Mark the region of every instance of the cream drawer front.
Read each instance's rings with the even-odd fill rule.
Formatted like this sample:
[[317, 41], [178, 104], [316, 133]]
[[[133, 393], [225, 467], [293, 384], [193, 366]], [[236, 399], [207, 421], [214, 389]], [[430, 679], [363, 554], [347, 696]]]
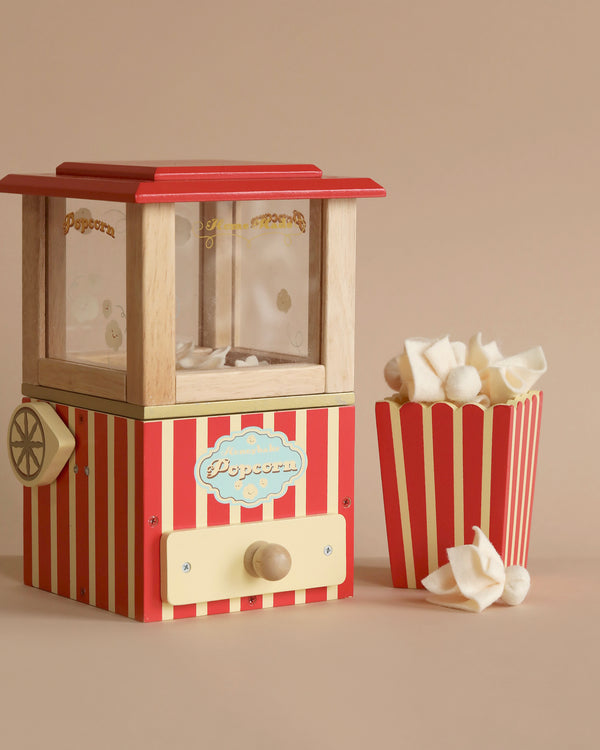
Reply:
[[[346, 523], [343, 516], [335, 514], [322, 515], [167, 532], [161, 537], [161, 598], [172, 605], [179, 605], [340, 584], [346, 579]], [[286, 548], [291, 557], [291, 569], [281, 580], [271, 581], [251, 575], [244, 566], [244, 556], [249, 546], [260, 541], [280, 545]]]

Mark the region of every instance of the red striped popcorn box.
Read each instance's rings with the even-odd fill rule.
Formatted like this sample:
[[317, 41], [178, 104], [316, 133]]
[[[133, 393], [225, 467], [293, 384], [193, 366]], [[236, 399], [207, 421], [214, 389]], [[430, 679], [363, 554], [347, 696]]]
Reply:
[[376, 416], [386, 523], [393, 583], [395, 587], [413, 588], [422, 587], [422, 579], [447, 562], [446, 549], [471, 542], [473, 525], [479, 526], [502, 556], [505, 565], [527, 565], [543, 392], [532, 391], [506, 403], [485, 408], [473, 403], [458, 407], [446, 402], [429, 405], [408, 402], [401, 405], [389, 399], [376, 403]]

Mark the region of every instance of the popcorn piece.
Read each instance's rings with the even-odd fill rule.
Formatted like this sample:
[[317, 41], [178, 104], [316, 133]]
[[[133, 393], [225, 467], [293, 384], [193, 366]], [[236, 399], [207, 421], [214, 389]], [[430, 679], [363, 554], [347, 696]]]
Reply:
[[466, 364], [466, 359], [467, 347], [463, 342], [457, 341], [455, 342], [449, 342], [452, 348], [456, 359], [457, 366], [462, 366]]
[[410, 363], [406, 352], [403, 352], [398, 358], [398, 366], [400, 377], [405, 388], [408, 383], [413, 381], [413, 377]]
[[391, 389], [397, 392], [402, 388], [402, 380], [399, 367], [399, 356], [393, 358], [386, 363], [384, 370], [384, 377], [386, 382]]
[[479, 332], [470, 339], [468, 347], [468, 351], [466, 360], [466, 364], [474, 366], [480, 372], [496, 362], [502, 359], [502, 355], [495, 341], [485, 345], [482, 344], [482, 334]]
[[448, 375], [445, 385], [446, 398], [456, 404], [461, 405], [474, 401], [477, 397], [481, 388], [481, 379], [478, 372], [475, 367], [466, 365], [452, 369]]
[[406, 383], [410, 401], [428, 402], [443, 401], [445, 396], [441, 380], [436, 374], [425, 357], [424, 352], [433, 342], [427, 339], [414, 338], [405, 340], [405, 349], [412, 375], [412, 379]]
[[184, 369], [191, 369], [206, 370], [217, 369], [225, 367], [225, 359], [230, 350], [230, 346], [223, 348], [215, 349], [207, 354], [206, 352], [195, 352], [191, 351], [177, 362], [178, 366]]
[[513, 606], [517, 605], [523, 602], [529, 590], [531, 581], [529, 572], [523, 567], [518, 565], [513, 565], [506, 568], [506, 578], [503, 593], [501, 599], [507, 604]]
[[480, 612], [499, 599], [510, 605], [518, 604], [523, 601], [530, 587], [530, 578], [526, 569], [520, 566], [511, 566], [505, 569], [502, 559], [480, 528], [474, 526], [474, 544], [455, 547], [447, 550], [449, 562], [423, 579], [422, 584], [434, 595], [427, 600], [435, 604], [475, 612]]
[[543, 350], [538, 346], [519, 354], [499, 360], [489, 368], [489, 392], [492, 403], [504, 402], [531, 389], [535, 383], [547, 370], [547, 364]]
[[435, 342], [425, 350], [424, 355], [435, 372], [442, 381], [445, 381], [450, 371], [457, 366], [456, 356], [447, 336]]
[[255, 367], [261, 365], [266, 365], [269, 363], [266, 361], [259, 361], [256, 355], [250, 355], [245, 359], [237, 359], [234, 363], [236, 367]]

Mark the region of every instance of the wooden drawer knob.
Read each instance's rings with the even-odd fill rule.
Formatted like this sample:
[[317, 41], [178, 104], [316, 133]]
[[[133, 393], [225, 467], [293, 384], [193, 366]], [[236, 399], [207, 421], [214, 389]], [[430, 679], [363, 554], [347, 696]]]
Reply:
[[247, 549], [244, 556], [244, 565], [246, 570], [250, 575], [270, 581], [277, 581], [282, 579], [289, 573], [292, 563], [291, 557], [287, 549], [281, 545], [274, 543], [270, 543], [263, 541], [258, 541], [250, 545]]

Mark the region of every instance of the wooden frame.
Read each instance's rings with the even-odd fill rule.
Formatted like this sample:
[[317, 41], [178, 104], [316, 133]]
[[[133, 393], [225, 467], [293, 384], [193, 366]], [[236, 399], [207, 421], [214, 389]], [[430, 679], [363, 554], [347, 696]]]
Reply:
[[127, 335], [127, 402], [141, 405], [170, 404], [175, 402], [175, 215], [174, 204], [127, 204], [127, 257], [126, 261], [128, 326]]
[[127, 377], [125, 371], [91, 365], [75, 363], [56, 359], [47, 358], [39, 360], [39, 381], [40, 385], [68, 391], [77, 392], [120, 401], [126, 401], [126, 387]]
[[239, 368], [235, 367], [224, 369], [200, 371], [178, 371], [176, 378], [176, 402], [180, 403], [258, 398], [323, 393], [325, 384], [325, 371], [322, 365], [301, 363]]
[[[47, 197], [44, 201], [44, 226], [32, 223], [39, 233], [39, 245], [44, 247], [43, 257], [38, 259], [38, 272], [43, 275], [42, 305], [45, 312], [42, 323], [44, 334], [43, 346], [38, 344], [35, 356], [35, 384], [92, 396], [125, 401], [127, 376], [124, 371], [67, 360], [66, 341], [66, 239], [63, 229], [63, 222], [66, 210], [66, 198]], [[33, 329], [31, 322], [23, 321], [24, 343]], [[29, 376], [24, 372], [23, 381], [31, 384], [30, 376], [34, 369], [32, 356], [30, 352]], [[31, 228], [26, 230], [24, 225], [24, 239]], [[35, 220], [29, 213], [29, 222]], [[27, 265], [24, 261], [24, 278]], [[24, 347], [24, 352], [32, 346]]]
[[310, 202], [309, 239], [309, 284], [308, 337], [308, 362], [321, 362], [321, 343], [322, 301], [324, 297], [324, 290], [322, 266], [326, 250], [322, 228], [323, 222], [323, 206], [325, 201], [311, 198]]
[[38, 368], [38, 361], [46, 355], [46, 312], [45, 308], [46, 260], [45, 252], [46, 240], [46, 210], [44, 197], [23, 194], [22, 204], [22, 382], [35, 385], [39, 383]]
[[[261, 368], [211, 371], [175, 371], [175, 204], [127, 204], [127, 294], [128, 326], [127, 372], [65, 361], [65, 240], [61, 231], [66, 199], [23, 196], [23, 296], [31, 302], [23, 307], [23, 382], [64, 389], [144, 406], [210, 401], [353, 391], [354, 379], [354, 305], [356, 220], [356, 199], [311, 200], [310, 214], [309, 299], [309, 360]], [[203, 234], [214, 236], [214, 244], [228, 242], [225, 253], [201, 252], [202, 275], [200, 309], [203, 345], [213, 347], [230, 345], [233, 325], [234, 245], [232, 238], [208, 233], [202, 225], [210, 215], [232, 222], [232, 203], [215, 205], [210, 203], [199, 206]], [[321, 304], [313, 304], [320, 291]]]
[[217, 233], [215, 229], [206, 229], [206, 223], [211, 217], [228, 223], [232, 223], [233, 207], [232, 202], [208, 202], [201, 204], [202, 213], [200, 242], [203, 276], [201, 287], [202, 292], [201, 345], [212, 348], [220, 348], [232, 344], [233, 284], [233, 237]]
[[63, 230], [63, 223], [66, 212], [66, 199], [49, 197], [46, 201], [46, 306], [47, 318], [46, 333], [47, 337], [46, 350], [46, 356], [50, 358], [66, 359], [66, 299], [67, 295], [66, 282], [66, 236]]
[[324, 260], [322, 289], [323, 305], [321, 361], [325, 367], [325, 391], [329, 393], [351, 391], [354, 387], [354, 338], [355, 304], [356, 226], [356, 199], [330, 199], [324, 202], [323, 231]]

